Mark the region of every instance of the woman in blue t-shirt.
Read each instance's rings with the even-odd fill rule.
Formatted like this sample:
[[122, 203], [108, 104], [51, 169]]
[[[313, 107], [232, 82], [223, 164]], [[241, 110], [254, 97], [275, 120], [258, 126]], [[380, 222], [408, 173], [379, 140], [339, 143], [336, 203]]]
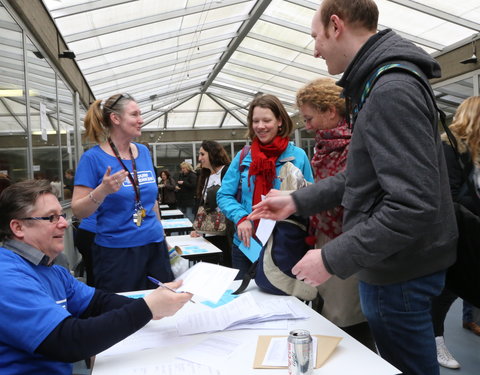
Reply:
[[72, 204], [73, 214], [79, 218], [87, 217], [97, 210], [97, 224], [95, 242], [92, 249], [95, 284], [97, 288], [114, 292], [152, 288], [156, 286], [145, 277], [149, 274], [162, 282], [171, 281], [173, 278], [158, 209], [157, 198], [158, 190], [154, 169], [149, 151], [144, 145], [131, 142], [140, 135], [143, 122], [140, 109], [135, 100], [127, 94], [116, 94], [105, 101], [97, 100], [90, 107], [85, 117], [86, 137], [99, 144], [82, 155], [76, 172]]

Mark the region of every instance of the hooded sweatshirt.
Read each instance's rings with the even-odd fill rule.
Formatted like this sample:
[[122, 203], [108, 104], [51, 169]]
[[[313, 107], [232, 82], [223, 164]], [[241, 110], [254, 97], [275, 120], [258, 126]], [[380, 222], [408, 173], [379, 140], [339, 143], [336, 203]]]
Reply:
[[[418, 79], [408, 72], [390, 71], [380, 76], [374, 85], [355, 122], [345, 171], [294, 193], [293, 197], [299, 214], [306, 216], [341, 204], [344, 208], [343, 227], [344, 233], [324, 246], [322, 250], [323, 261], [329, 272], [343, 278], [356, 274], [360, 280], [376, 285], [390, 284], [409, 280], [444, 270], [454, 262], [457, 232], [452, 201], [449, 190], [447, 170], [437, 127], [437, 114], [430, 94]], [[402, 61], [424, 75], [424, 79], [440, 76], [440, 68], [437, 62], [421, 49], [389, 30], [384, 30], [371, 37], [359, 51], [337, 84], [343, 87], [346, 100], [355, 105], [363, 90], [364, 84], [378, 66], [384, 63]]]

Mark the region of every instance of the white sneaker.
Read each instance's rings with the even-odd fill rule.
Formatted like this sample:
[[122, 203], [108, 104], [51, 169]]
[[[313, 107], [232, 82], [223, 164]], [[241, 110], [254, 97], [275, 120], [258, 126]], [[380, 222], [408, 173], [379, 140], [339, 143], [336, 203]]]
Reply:
[[460, 364], [457, 362], [449, 351], [445, 344], [443, 336], [439, 336], [435, 338], [436, 342], [437, 356], [437, 360], [440, 365], [447, 368], [456, 369], [460, 368]]

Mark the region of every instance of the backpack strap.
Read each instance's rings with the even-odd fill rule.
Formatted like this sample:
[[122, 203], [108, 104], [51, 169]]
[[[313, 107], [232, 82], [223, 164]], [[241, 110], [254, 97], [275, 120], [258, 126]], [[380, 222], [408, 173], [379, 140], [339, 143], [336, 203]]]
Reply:
[[446, 124], [446, 115], [437, 105], [435, 96], [431, 87], [418, 71], [406, 64], [399, 62], [391, 62], [378, 67], [365, 83], [358, 105], [353, 108], [351, 118], [352, 116], [352, 125], [357, 117], [359, 112], [363, 106], [372, 88], [380, 76], [385, 73], [391, 71], [399, 70], [410, 74], [416, 78], [424, 87], [430, 95], [435, 108], [439, 115], [440, 121], [454, 152], [458, 163], [462, 172], [464, 179], [467, 183], [470, 193], [477, 204], [480, 204], [480, 199], [477, 194], [474, 186], [468, 175], [467, 168], [469, 165], [470, 161], [459, 153], [456, 139], [449, 128]]
[[251, 280], [255, 279], [258, 262], [258, 260], [251, 265], [249, 269], [244, 276], [241, 284], [237, 290], [231, 293], [234, 294], [239, 294], [243, 293], [248, 286]]
[[[246, 167], [241, 165], [244, 159], [249, 152], [251, 147], [250, 145], [245, 145], [242, 149], [240, 153], [239, 162], [239, 173], [241, 174], [245, 168]], [[241, 180], [240, 180], [236, 195], [235, 196], [237, 201], [241, 203], [242, 191], [242, 185]]]

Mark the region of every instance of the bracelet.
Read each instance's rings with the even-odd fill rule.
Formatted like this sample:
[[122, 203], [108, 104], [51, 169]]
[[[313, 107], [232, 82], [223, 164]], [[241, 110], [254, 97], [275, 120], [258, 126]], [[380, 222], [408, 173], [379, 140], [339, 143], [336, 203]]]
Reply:
[[93, 192], [91, 191], [88, 196], [89, 196], [89, 197], [95, 204], [100, 205], [101, 203], [101, 202], [95, 199], [93, 195]]

